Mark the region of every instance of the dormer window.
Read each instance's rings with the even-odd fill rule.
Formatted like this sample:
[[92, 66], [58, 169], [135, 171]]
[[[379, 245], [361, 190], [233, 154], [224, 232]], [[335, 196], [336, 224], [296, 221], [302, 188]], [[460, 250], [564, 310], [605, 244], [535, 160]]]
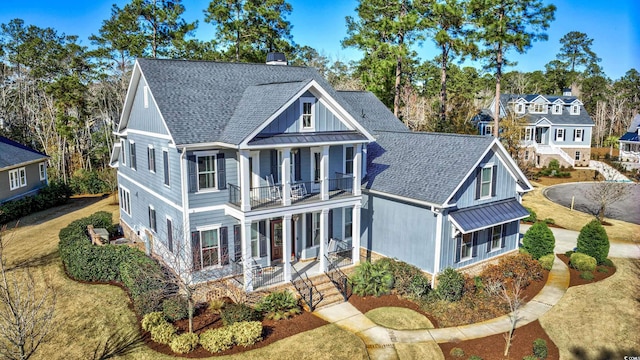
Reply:
[[562, 109], [561, 105], [557, 104], [554, 104], [553, 107], [553, 114], [561, 114], [562, 110]]
[[525, 111], [524, 104], [520, 103], [516, 105], [516, 112], [520, 114], [523, 114]]
[[531, 105], [530, 110], [531, 113], [545, 113], [547, 112], [547, 108], [546, 104], [535, 103]]
[[301, 98], [301, 127], [303, 131], [313, 131], [315, 127], [314, 110], [314, 100], [316, 99], [310, 98]]
[[578, 115], [580, 113], [580, 109], [579, 105], [572, 105], [571, 108], [571, 115]]

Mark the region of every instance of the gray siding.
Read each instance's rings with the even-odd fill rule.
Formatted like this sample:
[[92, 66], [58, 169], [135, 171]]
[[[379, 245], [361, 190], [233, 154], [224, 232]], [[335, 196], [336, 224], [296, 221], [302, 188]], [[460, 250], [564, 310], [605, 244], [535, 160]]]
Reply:
[[[217, 191], [213, 191], [189, 193], [189, 208], [195, 208], [220, 205], [227, 203], [229, 198], [229, 191], [228, 187], [225, 189]], [[224, 153], [225, 157], [225, 163], [226, 183], [239, 185], [238, 174], [238, 164], [236, 151], [232, 150], [220, 150], [219, 153]], [[187, 156], [191, 155], [193, 153], [188, 153]]]
[[165, 127], [159, 111], [150, 92], [148, 98], [148, 107], [144, 108], [144, 88], [147, 84], [142, 76], [135, 91], [135, 95], [132, 106], [127, 129], [130, 129], [144, 131], [166, 135], [168, 134]]
[[367, 249], [392, 258], [396, 258], [416, 266], [427, 272], [433, 272], [436, 226], [436, 215], [426, 208], [369, 194], [363, 194], [363, 205], [361, 211], [361, 246]]
[[[17, 167], [10, 170], [20, 169], [24, 167], [26, 175], [26, 186], [17, 188], [13, 190], [10, 190], [10, 184], [9, 171], [11, 170], [0, 171], [0, 202], [14, 200], [24, 196], [34, 195], [36, 191], [47, 184], [47, 179], [40, 181], [39, 162]], [[46, 167], [46, 161], [42, 161], [44, 162]]]
[[[558, 125], [554, 125], [550, 130], [549, 134], [550, 138], [549, 143], [564, 147], [579, 146], [587, 146], [587, 147], [591, 145], [591, 139], [592, 127], [584, 126], [576, 126]], [[581, 141], [574, 140], [574, 129], [582, 129], [584, 133]], [[556, 129], [564, 129], [565, 133], [563, 141], [556, 140]]]
[[455, 194], [450, 203], [456, 203], [458, 208], [463, 208], [492, 202], [500, 200], [512, 198], [516, 193], [516, 184], [514, 179], [510, 174], [505, 165], [492, 150], [485, 156], [480, 165], [487, 164], [492, 164], [497, 165], [496, 192], [496, 196], [484, 199], [475, 199], [476, 187], [476, 171], [474, 170], [464, 182], [460, 189]]
[[[261, 132], [261, 134], [270, 134], [297, 133], [302, 131], [300, 100], [296, 100], [291, 106], [284, 111], [265, 128]], [[332, 131], [344, 131], [348, 129], [329, 109], [316, 99], [314, 107], [315, 129], [313, 130], [317, 132]], [[308, 91], [303, 97], [313, 97]]]

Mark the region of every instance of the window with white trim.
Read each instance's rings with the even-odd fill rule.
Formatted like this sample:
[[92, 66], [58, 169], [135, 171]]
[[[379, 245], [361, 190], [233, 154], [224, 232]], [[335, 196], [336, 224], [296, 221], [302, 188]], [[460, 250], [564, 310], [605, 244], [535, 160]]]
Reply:
[[493, 125], [490, 125], [486, 124], [485, 126], [484, 124], [484, 131], [483, 135], [492, 135], [493, 133]]
[[472, 258], [472, 248], [473, 244], [472, 239], [472, 233], [467, 233], [469, 234], [463, 234], [461, 239], [459, 252], [460, 254], [460, 261], [462, 261], [467, 260]]
[[530, 108], [530, 112], [535, 113], [546, 113], [547, 111], [547, 105], [545, 104], [535, 103], [533, 104], [532, 104]]
[[129, 190], [122, 187], [120, 187], [119, 196], [120, 194], [120, 207], [127, 215], [131, 216], [131, 205], [130, 192]]
[[155, 163], [155, 149], [150, 145], [147, 150], [148, 160], [148, 167], [149, 171], [155, 173], [156, 168]]
[[533, 137], [533, 129], [531, 128], [525, 128], [525, 141], [531, 141]]
[[157, 231], [156, 211], [154, 207], [150, 205], [148, 208], [149, 223], [149, 227], [153, 232], [157, 232]]
[[575, 132], [574, 141], [583, 141], [583, 137], [584, 131], [583, 129], [575, 129]]
[[497, 225], [493, 227], [492, 226], [491, 234], [490, 251], [493, 251], [501, 248], [502, 240], [502, 226], [504, 225]]
[[579, 105], [572, 105], [571, 108], [571, 115], [577, 115], [581, 112], [580, 111]]
[[199, 231], [200, 235], [200, 245], [201, 243], [200, 254], [201, 268], [203, 268], [211, 266], [215, 266], [221, 264], [221, 256], [219, 236], [219, 229], [212, 229], [210, 230], [205, 230]]
[[14, 169], [9, 171], [10, 189], [10, 190], [14, 190], [27, 185], [26, 174], [26, 170], [23, 166], [23, 168]]
[[524, 104], [520, 103], [518, 103], [516, 107], [516, 112], [520, 114], [524, 113], [525, 111]]
[[314, 109], [314, 105], [315, 99], [311, 98], [300, 98], [302, 130], [312, 130], [315, 128]]
[[345, 157], [344, 161], [345, 165], [345, 174], [353, 174], [353, 170], [354, 152], [354, 147], [352, 146], [348, 146], [346, 147], [345, 148]]
[[251, 256], [254, 257], [259, 257], [259, 222], [253, 222], [251, 225]]
[[207, 155], [205, 156], [197, 156], [197, 164], [198, 186], [198, 191], [206, 190], [217, 189], [216, 164], [216, 155]]
[[577, 161], [579, 161], [581, 157], [581, 152], [579, 151], [575, 151], [575, 155], [574, 159]]
[[307, 224], [307, 226], [312, 226], [311, 237], [311, 239], [307, 239], [307, 247], [309, 247], [318, 246], [320, 242], [320, 222], [321, 212], [315, 212], [313, 213], [312, 214], [312, 224]]
[[527, 150], [525, 150], [524, 156], [524, 160], [529, 160], [529, 151]]
[[481, 176], [480, 181], [481, 179], [480, 190], [480, 197], [483, 198], [490, 197], [492, 192], [491, 185], [492, 185], [493, 167], [489, 166], [482, 168], [481, 172]]
[[126, 152], [126, 143], [125, 139], [121, 139], [120, 141], [121, 145], [121, 162], [123, 166], [126, 165], [126, 157], [127, 159]]
[[353, 208], [349, 207], [348, 208], [344, 208], [344, 239], [347, 239], [352, 237], [353, 225], [352, 227], [353, 219]]
[[562, 109], [561, 105], [557, 104], [554, 104], [553, 107], [553, 114], [561, 114], [561, 109]]
[[136, 162], [136, 145], [134, 141], [132, 140], [129, 141], [130, 155], [129, 153], [130, 165], [131, 169], [136, 170], [137, 165]]
[[564, 141], [565, 129], [560, 128], [556, 130], [556, 141]]
[[42, 162], [43, 163], [39, 163], [39, 168], [40, 180], [42, 181], [46, 180], [46, 163]]

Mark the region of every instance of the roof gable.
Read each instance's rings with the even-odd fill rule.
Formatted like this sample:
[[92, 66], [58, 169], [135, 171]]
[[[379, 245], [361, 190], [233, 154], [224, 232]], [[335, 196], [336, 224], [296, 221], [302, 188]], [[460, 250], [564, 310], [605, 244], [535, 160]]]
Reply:
[[48, 158], [48, 156], [19, 143], [18, 143], [0, 135], [0, 169], [11, 168], [19, 165], [46, 159]]

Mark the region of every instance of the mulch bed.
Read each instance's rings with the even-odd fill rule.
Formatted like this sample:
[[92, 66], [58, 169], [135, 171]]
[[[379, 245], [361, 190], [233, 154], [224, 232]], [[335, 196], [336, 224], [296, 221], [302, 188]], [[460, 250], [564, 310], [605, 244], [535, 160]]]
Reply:
[[[610, 267], [602, 265], [598, 265], [593, 272], [594, 278], [591, 280], [582, 279], [580, 276], [581, 272], [569, 266], [569, 259], [566, 255], [562, 254], [557, 254], [558, 258], [564, 262], [569, 268], [570, 274], [570, 287], [575, 286], [594, 283], [607, 278], [613, 275], [617, 271], [615, 266]], [[599, 269], [604, 269], [605, 267], [609, 272], [603, 272], [597, 270]]]
[[[476, 339], [458, 342], [443, 343], [439, 345], [444, 354], [446, 360], [455, 360], [466, 359], [473, 355], [479, 356], [484, 360], [496, 360], [501, 359], [520, 360], [525, 356], [533, 354], [533, 341], [538, 338], [542, 338], [547, 342], [548, 352], [547, 360], [559, 359], [559, 352], [558, 348], [548, 336], [537, 320], [533, 322], [518, 328], [514, 331], [509, 353], [507, 357], [503, 356], [506, 343], [504, 334], [498, 334]], [[465, 356], [461, 358], [456, 358], [449, 353], [454, 348], [460, 348], [464, 351]]]
[[[191, 353], [181, 355], [173, 353], [168, 345], [159, 344], [152, 341], [148, 332], [145, 332], [143, 339], [148, 347], [158, 352], [176, 357], [193, 358], [202, 358], [221, 355], [230, 355], [264, 347], [277, 341], [303, 332], [315, 329], [328, 324], [327, 322], [308, 312], [305, 312], [286, 320], [275, 321], [271, 320], [263, 320], [263, 340], [251, 346], [247, 347], [235, 346], [227, 350], [213, 354], [201, 347], [199, 347]], [[210, 313], [205, 307], [201, 307], [196, 310], [193, 321], [194, 331], [199, 334], [207, 330], [212, 329], [219, 328], [223, 326], [220, 316]], [[179, 329], [178, 333], [182, 333], [188, 331], [188, 320], [186, 319], [174, 323]]]
[[421, 314], [429, 319], [436, 329], [438, 326], [437, 320], [431, 315], [423, 311], [420, 306], [412, 301], [402, 298], [397, 295], [383, 295], [379, 297], [369, 296], [362, 297], [354, 294], [349, 299], [349, 303], [352, 305], [364, 314], [371, 310], [382, 307], [402, 307], [411, 309]]

